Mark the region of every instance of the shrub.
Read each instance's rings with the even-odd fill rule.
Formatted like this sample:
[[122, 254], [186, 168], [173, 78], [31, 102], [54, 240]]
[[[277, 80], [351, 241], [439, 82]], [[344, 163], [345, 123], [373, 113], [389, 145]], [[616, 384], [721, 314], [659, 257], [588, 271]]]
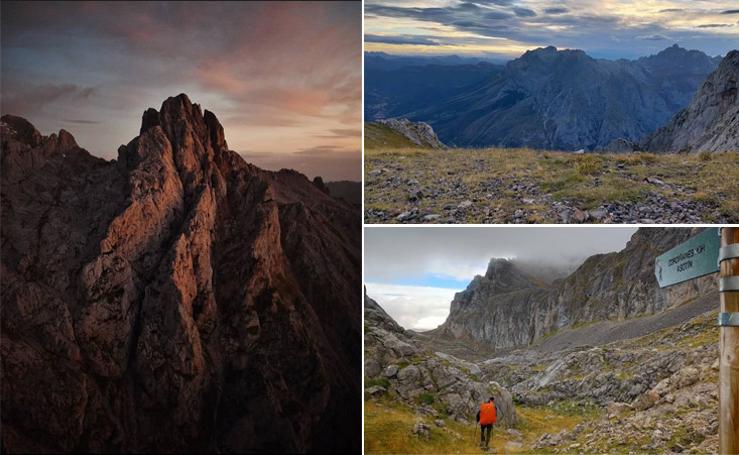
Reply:
[[380, 386], [385, 388], [388, 389], [390, 385], [390, 383], [388, 379], [384, 377], [380, 377], [378, 378], [365, 380], [365, 388], [367, 388], [375, 386]]
[[707, 151], [704, 151], [699, 153], [699, 160], [705, 162], [709, 161], [712, 159], [713, 155], [712, 153]]
[[603, 160], [601, 157], [593, 155], [582, 155], [577, 157], [576, 166], [577, 172], [581, 175], [595, 175], [599, 173], [602, 168], [603, 164]]
[[434, 402], [434, 397], [432, 394], [428, 393], [423, 393], [419, 395], [418, 400], [421, 404], [428, 405], [432, 405]]

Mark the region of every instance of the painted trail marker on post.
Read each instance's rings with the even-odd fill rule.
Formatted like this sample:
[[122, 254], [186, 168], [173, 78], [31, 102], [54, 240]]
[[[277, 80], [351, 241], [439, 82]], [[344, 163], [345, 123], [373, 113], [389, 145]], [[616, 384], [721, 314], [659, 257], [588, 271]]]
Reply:
[[718, 322], [719, 332], [719, 453], [724, 454], [739, 454], [739, 227], [722, 227], [720, 228], [709, 228], [656, 258], [655, 263], [655, 275], [661, 288], [686, 281], [715, 272], [719, 272], [719, 285], [720, 301]]
[[716, 228], [709, 228], [656, 258], [655, 263], [655, 273], [659, 286], [662, 288], [719, 271], [718, 258], [721, 241]]

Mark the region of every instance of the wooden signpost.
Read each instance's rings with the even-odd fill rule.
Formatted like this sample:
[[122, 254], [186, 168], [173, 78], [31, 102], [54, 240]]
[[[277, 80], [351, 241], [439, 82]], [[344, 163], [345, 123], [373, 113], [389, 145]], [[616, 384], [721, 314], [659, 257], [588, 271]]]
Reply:
[[711, 227], [655, 259], [655, 275], [661, 288], [719, 271], [720, 311], [718, 320], [720, 369], [719, 374], [719, 451], [723, 454], [739, 454], [739, 227], [724, 227], [717, 230]]

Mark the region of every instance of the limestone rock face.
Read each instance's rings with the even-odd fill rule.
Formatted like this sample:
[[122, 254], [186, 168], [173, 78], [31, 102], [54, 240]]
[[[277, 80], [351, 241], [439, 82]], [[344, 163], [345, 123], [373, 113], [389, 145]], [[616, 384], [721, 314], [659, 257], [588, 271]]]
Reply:
[[405, 118], [393, 118], [389, 119], [380, 119], [375, 122], [387, 126], [413, 143], [419, 146], [436, 149], [444, 149], [446, 147], [439, 139], [431, 126], [424, 122], [413, 122]]
[[325, 193], [296, 171], [267, 172], [249, 164], [227, 148], [223, 129], [215, 116], [181, 94], [144, 113], [139, 137], [119, 148], [117, 161], [107, 161], [91, 156], [65, 131], [43, 138], [30, 123], [17, 117], [2, 116], [2, 414], [2, 444], [9, 452], [108, 451], [359, 451], [360, 407], [361, 311], [356, 292], [360, 284], [361, 236], [358, 209]]
[[707, 79], [696, 94], [689, 106], [680, 112], [665, 126], [646, 139], [643, 145], [644, 150], [672, 152], [683, 151], [700, 152], [705, 151], [712, 152], [735, 151], [739, 150], [739, 51], [733, 50], [726, 55], [716, 70]]
[[485, 276], [476, 276], [464, 291], [457, 293], [452, 301], [448, 318], [438, 329], [428, 332], [429, 336], [484, 344], [496, 349], [506, 349], [530, 344], [557, 330], [581, 323], [606, 320], [622, 320], [636, 316], [653, 314], [676, 306], [715, 289], [715, 280], [713, 276], [704, 277], [660, 290], [654, 275], [654, 258], [694, 234], [690, 229], [664, 228], [641, 228], [633, 236], [625, 248], [619, 252], [592, 256], [570, 275], [545, 286], [518, 268], [514, 261], [492, 260]]
[[517, 421], [512, 395], [495, 381], [495, 374], [484, 375], [476, 364], [439, 352], [430, 352], [419, 346], [410, 333], [404, 330], [372, 299], [365, 295], [365, 381], [379, 380], [388, 385], [380, 390], [375, 385], [365, 390], [372, 397], [384, 394], [409, 405], [421, 403], [433, 404], [435, 408], [423, 408], [423, 412], [441, 412], [461, 421], [474, 421], [479, 405], [493, 395], [498, 411], [498, 426], [512, 427]]

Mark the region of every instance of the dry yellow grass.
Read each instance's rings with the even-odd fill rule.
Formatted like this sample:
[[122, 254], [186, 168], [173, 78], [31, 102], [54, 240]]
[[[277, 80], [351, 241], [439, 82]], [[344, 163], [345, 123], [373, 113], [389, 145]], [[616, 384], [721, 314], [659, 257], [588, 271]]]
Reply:
[[[409, 209], [408, 185], [386, 185], [387, 178], [418, 182], [418, 187], [428, 190], [438, 190], [440, 194], [434, 198], [423, 198], [413, 205], [422, 212], [439, 213], [446, 204], [458, 204], [465, 199], [478, 200], [494, 211], [499, 209], [501, 218], [519, 208], [533, 209], [522, 205], [521, 197], [528, 197], [510, 189], [510, 184], [523, 182], [537, 185], [541, 192], [555, 201], [566, 201], [579, 208], [587, 209], [614, 202], [630, 203], [644, 201], [649, 194], [657, 195], [670, 201], [702, 203], [705, 208], [701, 221], [714, 222], [717, 215], [735, 221], [739, 219], [739, 152], [712, 154], [709, 158], [702, 154], [656, 154], [648, 153], [581, 155], [562, 152], [538, 151], [527, 149], [458, 149], [440, 150], [409, 148], [377, 148], [365, 150], [365, 209], [398, 213]], [[528, 222], [560, 222], [555, 212], [529, 216]], [[659, 185], [645, 181], [646, 177], [657, 178], [667, 185]], [[480, 213], [464, 222], [485, 222]], [[449, 191], [455, 185], [464, 185], [464, 192]]]

